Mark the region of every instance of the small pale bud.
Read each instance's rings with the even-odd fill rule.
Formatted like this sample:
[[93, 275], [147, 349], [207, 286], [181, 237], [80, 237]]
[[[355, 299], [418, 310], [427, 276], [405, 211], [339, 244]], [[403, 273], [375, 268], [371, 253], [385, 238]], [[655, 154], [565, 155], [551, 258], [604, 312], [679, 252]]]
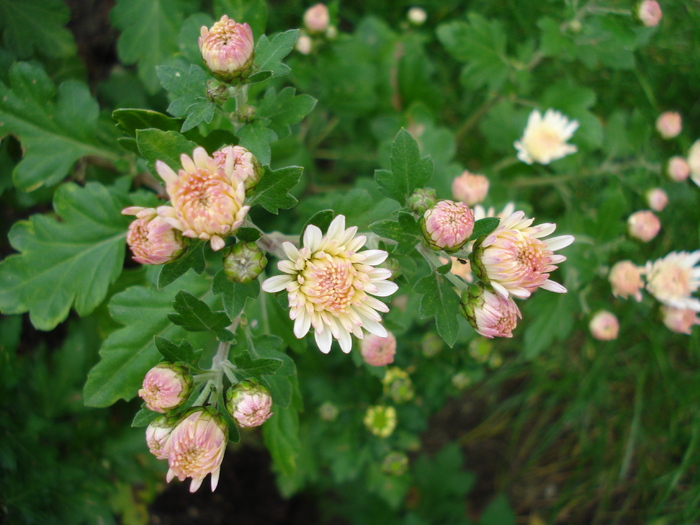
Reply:
[[511, 338], [518, 321], [522, 316], [518, 307], [510, 295], [506, 297], [493, 293], [485, 288], [482, 284], [473, 285], [462, 294], [460, 305], [461, 312], [469, 322], [476, 332], [487, 338], [500, 337]]
[[146, 430], [146, 441], [150, 452], [159, 459], [167, 459], [169, 452], [169, 443], [170, 435], [174, 427], [177, 420], [168, 419], [164, 416], [160, 416], [150, 423]]
[[324, 4], [319, 3], [306, 10], [303, 18], [306, 29], [311, 33], [323, 33], [328, 29], [330, 21], [330, 17], [328, 9]]
[[692, 327], [696, 325], [700, 325], [700, 318], [693, 309], [677, 308], [665, 305], [661, 305], [661, 312], [664, 325], [671, 330], [677, 333], [691, 335]]
[[387, 336], [383, 337], [373, 334], [368, 334], [363, 338], [361, 346], [361, 353], [363, 358], [366, 363], [372, 366], [384, 366], [393, 363], [396, 350], [396, 337], [389, 331]]
[[655, 238], [661, 227], [660, 221], [659, 220], [654, 213], [648, 210], [644, 210], [633, 213], [629, 218], [627, 222], [629, 235], [643, 242], [648, 242]]
[[651, 210], [655, 211], [660, 212], [665, 208], [668, 203], [668, 196], [665, 191], [660, 188], [654, 188], [647, 191], [646, 195], [646, 199], [649, 206]]
[[469, 206], [473, 206], [484, 201], [488, 193], [489, 187], [489, 181], [487, 177], [483, 175], [473, 174], [468, 171], [464, 171], [461, 175], [453, 179], [452, 184], [452, 193], [455, 200], [463, 202]]
[[308, 55], [312, 52], [313, 48], [313, 42], [310, 36], [302, 33], [299, 37], [295, 45], [295, 49], [301, 54]]
[[442, 200], [425, 212], [421, 220], [421, 225], [424, 237], [429, 246], [435, 250], [444, 250], [448, 252], [458, 251], [469, 239], [474, 229], [474, 212], [463, 202], [456, 203], [448, 200]]
[[249, 381], [245, 381], [228, 390], [226, 408], [240, 427], [254, 427], [262, 425], [271, 415], [272, 399], [268, 389], [261, 385]]
[[472, 379], [469, 375], [464, 372], [459, 372], [451, 377], [451, 381], [454, 387], [458, 389], [458, 390], [462, 390], [466, 388], [472, 384]]
[[408, 10], [407, 17], [410, 23], [416, 26], [422, 25], [426, 22], [427, 18], [427, 14], [425, 10], [419, 7], [413, 7]]
[[187, 399], [192, 391], [193, 383], [192, 377], [187, 368], [183, 366], [171, 363], [163, 362], [152, 368], [146, 375], [143, 382], [143, 387], [138, 391], [138, 395], [144, 400], [148, 409], [154, 411], [163, 413], [181, 406]]
[[382, 463], [382, 471], [386, 474], [396, 476], [401, 476], [408, 470], [409, 462], [408, 456], [404, 452], [392, 451], [384, 459]]
[[336, 405], [326, 400], [319, 408], [319, 417], [325, 421], [332, 422], [338, 417], [339, 411]]
[[326, 31], [325, 35], [328, 40], [333, 40], [337, 37], [338, 31], [337, 27], [333, 25], [329, 25], [328, 29]]
[[431, 188], [420, 188], [410, 195], [407, 202], [408, 207], [415, 213], [422, 215], [430, 208], [432, 208], [437, 202], [437, 194], [435, 190]]
[[395, 408], [391, 406], [379, 405], [369, 407], [363, 419], [366, 428], [373, 434], [381, 438], [389, 437], [393, 432], [397, 423], [397, 417]]
[[613, 340], [617, 339], [619, 330], [619, 323], [617, 317], [609, 311], [601, 310], [594, 315], [589, 324], [590, 331], [594, 338], [603, 341]]
[[644, 26], [649, 27], [654, 27], [658, 25], [663, 15], [661, 8], [658, 2], [654, 0], [643, 0], [638, 5], [636, 13], [637, 17]]
[[240, 24], [231, 19], [226, 14], [208, 30], [204, 25], [200, 30], [199, 47], [205, 63], [214, 76], [224, 82], [230, 82], [239, 78], [245, 78], [248, 74], [253, 63], [254, 55], [254, 40], [252, 30], [247, 23]]
[[683, 157], [677, 156], [669, 158], [666, 171], [667, 175], [672, 181], [679, 182], [685, 181], [689, 176], [691, 172], [691, 169], [687, 161]]
[[132, 252], [134, 260], [141, 264], [157, 265], [165, 264], [174, 260], [182, 253], [186, 245], [181, 233], [164, 219], [158, 216], [155, 208], [129, 207], [121, 211], [123, 215], [136, 215], [137, 219], [130, 224], [127, 234], [127, 243]]
[[224, 251], [223, 268], [225, 274], [230, 281], [241, 283], [249, 283], [256, 279], [264, 270], [267, 263], [267, 259], [263, 251], [253, 242], [247, 243], [236, 243]]
[[414, 389], [410, 378], [407, 372], [397, 367], [388, 368], [382, 381], [384, 388], [384, 393], [392, 398], [396, 403], [400, 403], [410, 401], [414, 396]]
[[690, 171], [690, 175], [693, 181], [696, 185], [700, 186], [700, 140], [696, 140], [691, 147], [688, 154], [687, 161]]
[[631, 261], [625, 260], [615, 264], [611, 269], [608, 277], [612, 287], [612, 291], [614, 296], [623, 298], [634, 297], [637, 302], [642, 302], [642, 295], [641, 291], [644, 286], [642, 279], [643, 268], [636, 266]]
[[681, 116], [678, 112], [668, 111], [661, 114], [657, 119], [656, 124], [656, 128], [663, 139], [672, 139], [679, 135], [682, 130], [682, 120]]
[[424, 356], [429, 358], [434, 357], [442, 350], [444, 343], [438, 334], [434, 332], [427, 332], [423, 337], [421, 343], [421, 349]]

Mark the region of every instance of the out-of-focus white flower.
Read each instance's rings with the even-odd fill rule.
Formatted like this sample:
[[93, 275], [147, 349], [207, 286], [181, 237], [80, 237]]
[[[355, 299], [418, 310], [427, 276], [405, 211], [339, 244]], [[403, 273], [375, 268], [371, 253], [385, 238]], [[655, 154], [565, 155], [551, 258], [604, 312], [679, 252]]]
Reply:
[[691, 178], [696, 185], [700, 186], [700, 140], [696, 140], [693, 144], [690, 149], [688, 154], [687, 161], [689, 167], [690, 173]]
[[164, 219], [157, 216], [157, 210], [153, 208], [133, 207], [122, 209], [122, 215], [136, 215], [137, 219], [130, 224], [127, 234], [127, 243], [131, 250], [135, 261], [141, 264], [159, 265], [167, 263], [177, 258], [182, 252], [186, 245], [180, 232]]
[[644, 210], [633, 213], [628, 219], [627, 223], [629, 235], [643, 242], [648, 242], [656, 237], [661, 228], [661, 224], [657, 216], [651, 211], [647, 210]]
[[397, 344], [395, 336], [389, 331], [386, 337], [382, 337], [372, 334], [367, 335], [363, 340], [361, 346], [361, 355], [366, 363], [373, 366], [384, 366], [393, 363]]
[[570, 234], [542, 240], [556, 230], [556, 224], [548, 223], [532, 226], [534, 219], [525, 217], [521, 210], [500, 221], [500, 225], [476, 247], [474, 262], [479, 274], [503, 297], [510, 295], [521, 298], [526, 298], [539, 288], [562, 294], [567, 291], [565, 287], [549, 279], [550, 272], [556, 270], [558, 264], [566, 260], [565, 256], [553, 253], [573, 243], [574, 239]]
[[594, 338], [603, 341], [615, 340], [618, 336], [619, 330], [619, 323], [617, 317], [609, 311], [601, 310], [594, 315], [589, 324], [589, 328]]
[[427, 14], [425, 10], [420, 7], [415, 6], [410, 8], [407, 14], [407, 17], [410, 23], [417, 26], [423, 25], [427, 19]]
[[157, 412], [163, 413], [178, 407], [186, 401], [191, 392], [193, 384], [192, 377], [186, 367], [170, 363], [163, 362], [150, 369], [144, 378], [142, 387], [137, 394], [144, 400], [148, 409]]
[[518, 159], [528, 164], [534, 163], [547, 164], [577, 151], [577, 147], [567, 143], [580, 124], [575, 120], [571, 121], [559, 111], [548, 109], [543, 116], [538, 110], [533, 110], [530, 115], [522, 138], [514, 143]]
[[471, 209], [463, 202], [456, 203], [448, 200], [442, 200], [426, 211], [421, 219], [421, 225], [425, 240], [433, 249], [451, 252], [458, 251], [469, 239], [474, 229], [474, 215]]
[[656, 128], [663, 139], [671, 139], [679, 135], [682, 130], [682, 120], [681, 116], [678, 112], [668, 111], [661, 114], [657, 119], [656, 124]]
[[654, 27], [658, 25], [663, 15], [661, 8], [658, 2], [654, 0], [642, 0], [638, 5], [636, 15], [645, 27]]
[[667, 175], [672, 181], [679, 182], [685, 181], [691, 173], [691, 169], [687, 161], [682, 157], [678, 156], [674, 156], [669, 159], [666, 171]]
[[328, 29], [330, 21], [329, 12], [327, 6], [321, 3], [318, 3], [306, 10], [303, 18], [306, 29], [312, 33], [323, 33]]
[[608, 277], [612, 287], [613, 296], [625, 298], [632, 296], [639, 302], [643, 301], [641, 291], [644, 286], [642, 279], [644, 269], [637, 266], [628, 260], [623, 260], [615, 264], [611, 269]]
[[661, 212], [667, 206], [668, 202], [668, 196], [664, 190], [660, 188], [654, 188], [647, 191], [646, 196], [647, 202], [650, 208], [654, 211]]
[[297, 338], [303, 338], [313, 326], [316, 343], [322, 352], [329, 353], [333, 338], [338, 340], [343, 351], [348, 353], [352, 346], [351, 333], [362, 340], [363, 330], [384, 337], [389, 334], [380, 323], [381, 319], [379, 312], [388, 312], [388, 306], [372, 296], [386, 297], [394, 293], [399, 287], [389, 280], [392, 271], [384, 268], [374, 268], [387, 258], [387, 252], [382, 250], [371, 250], [359, 251], [366, 242], [365, 236], [356, 236], [357, 227], [345, 228], [345, 217], [339, 214], [331, 223], [325, 236], [316, 225], [308, 225], [303, 236], [303, 248], [297, 249], [290, 241], [282, 244], [288, 259], [278, 262], [278, 268], [284, 274], [268, 278], [261, 287], [265, 292], [272, 293], [287, 290], [290, 310], [290, 318], [295, 321], [294, 333]]
[[671, 330], [677, 333], [691, 335], [692, 327], [696, 325], [700, 325], [700, 317], [698, 317], [697, 312], [691, 309], [681, 309], [665, 305], [661, 305], [661, 312], [664, 325]]
[[487, 338], [500, 337], [511, 338], [518, 321], [522, 316], [520, 310], [511, 297], [493, 293], [481, 286], [474, 286], [464, 293], [460, 305], [462, 312], [477, 333]]
[[647, 263], [645, 271], [647, 282], [647, 290], [659, 301], [674, 308], [691, 309], [700, 313], [700, 300], [691, 296], [700, 286], [700, 268], [694, 266], [700, 259], [700, 249], [691, 253], [687, 252], [671, 252], [663, 258]]
[[455, 200], [463, 202], [469, 206], [473, 206], [483, 201], [487, 196], [489, 188], [489, 180], [485, 175], [473, 174], [468, 171], [464, 171], [460, 176], [454, 178], [452, 182], [452, 193]]
[[268, 389], [262, 385], [245, 381], [228, 390], [226, 407], [229, 412], [238, 425], [245, 428], [250, 427], [256, 427], [261, 425], [273, 415], [271, 411], [272, 405], [272, 398]]
[[221, 80], [227, 82], [246, 75], [253, 63], [255, 45], [252, 30], [247, 23], [240, 24], [231, 19], [226, 14], [209, 29], [205, 26], [201, 27], [198, 43], [203, 58], [207, 66], [214, 75]]
[[295, 49], [300, 53], [305, 55], [309, 55], [313, 48], [313, 42], [310, 36], [302, 33], [299, 37], [295, 45]]

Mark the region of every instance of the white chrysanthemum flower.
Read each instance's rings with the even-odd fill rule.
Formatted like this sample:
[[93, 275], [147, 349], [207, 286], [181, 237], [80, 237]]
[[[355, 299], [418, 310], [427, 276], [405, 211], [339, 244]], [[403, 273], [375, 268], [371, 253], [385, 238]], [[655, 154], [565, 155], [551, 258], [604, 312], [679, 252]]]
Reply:
[[700, 260], [700, 249], [691, 253], [685, 252], [672, 252], [663, 258], [647, 263], [645, 272], [647, 277], [647, 290], [657, 299], [664, 304], [681, 309], [690, 309], [700, 313], [700, 300], [691, 296], [700, 286], [700, 267], [694, 267]]
[[518, 151], [517, 156], [519, 160], [528, 164], [538, 163], [547, 164], [570, 154], [577, 152], [577, 147], [567, 143], [579, 125], [578, 121], [569, 119], [558, 111], [548, 109], [543, 116], [538, 110], [533, 110], [529, 117], [522, 139], [513, 144]]
[[371, 295], [385, 297], [394, 293], [399, 288], [396, 284], [387, 280], [391, 275], [391, 270], [373, 267], [387, 260], [388, 253], [382, 250], [367, 250], [359, 252], [366, 242], [366, 236], [356, 236], [357, 227], [345, 228], [345, 217], [339, 214], [331, 223], [325, 236], [317, 226], [309, 225], [303, 234], [303, 248], [297, 249], [290, 241], [282, 244], [288, 259], [279, 262], [278, 267], [284, 274], [266, 279], [261, 288], [270, 294], [287, 289], [291, 320], [295, 320], [294, 333], [297, 338], [303, 338], [313, 326], [316, 343], [322, 352], [329, 353], [333, 338], [338, 340], [343, 351], [348, 353], [352, 346], [351, 333], [362, 340], [363, 330], [384, 337], [388, 335], [386, 329], [380, 324], [381, 318], [379, 312], [389, 312], [388, 306]]

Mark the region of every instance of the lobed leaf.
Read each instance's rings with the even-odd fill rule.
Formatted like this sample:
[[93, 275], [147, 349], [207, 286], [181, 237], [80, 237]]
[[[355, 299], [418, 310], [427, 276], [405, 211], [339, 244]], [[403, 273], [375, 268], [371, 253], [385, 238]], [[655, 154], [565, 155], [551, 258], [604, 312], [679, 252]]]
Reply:
[[246, 302], [248, 298], [253, 299], [258, 297], [260, 290], [260, 285], [258, 279], [248, 283], [238, 283], [230, 281], [226, 276], [223, 270], [220, 270], [213, 279], [212, 290], [215, 295], [222, 295], [222, 299], [225, 312], [230, 319], [234, 319], [239, 316], [245, 307]]
[[210, 331], [215, 334], [220, 340], [229, 341], [233, 339], [233, 334], [229, 331], [225, 329], [231, 322], [228, 316], [223, 312], [213, 312], [209, 305], [192, 294], [184, 290], [180, 290], [175, 297], [173, 306], [177, 313], [168, 313], [168, 319], [173, 323], [182, 327], [191, 332]]
[[288, 74], [290, 70], [289, 66], [281, 62], [293, 49], [299, 35], [299, 29], [293, 29], [285, 32], [276, 34], [271, 40], [264, 34], [258, 39], [255, 50], [255, 56], [254, 60], [256, 72], [268, 71], [272, 72], [273, 76], [282, 76]]
[[264, 97], [257, 108], [256, 117], [266, 118], [270, 121], [267, 125], [276, 135], [278, 140], [282, 139], [290, 135], [290, 125], [298, 123], [312, 111], [316, 104], [316, 100], [312, 97], [308, 95], [296, 95], [296, 90], [291, 87], [285, 87], [278, 94], [274, 88], [267, 90]]
[[402, 206], [406, 204], [406, 200], [416, 189], [424, 187], [431, 178], [433, 171], [433, 161], [428, 157], [421, 158], [417, 142], [407, 130], [401, 129], [396, 136], [392, 145], [391, 162], [391, 171], [385, 170], [375, 170], [375, 179], [382, 194], [399, 202]]
[[175, 363], [180, 362], [188, 364], [193, 367], [197, 368], [202, 353], [202, 349], [194, 350], [190, 342], [184, 338], [179, 345], [178, 345], [163, 337], [155, 336], [155, 343], [156, 347], [165, 360], [171, 363]]
[[267, 165], [265, 171], [260, 181], [255, 188], [254, 192], [247, 201], [249, 205], [259, 204], [271, 213], [277, 214], [280, 209], [288, 209], [293, 207], [297, 203], [297, 199], [292, 195], [288, 191], [298, 183], [303, 171], [303, 167], [291, 166], [272, 171]]
[[278, 136], [274, 131], [267, 127], [268, 123], [268, 119], [257, 119], [240, 128], [236, 133], [240, 139], [240, 146], [244, 147], [253, 153], [263, 166], [269, 165], [271, 160], [271, 149], [270, 144], [278, 140]]
[[459, 328], [457, 317], [459, 313], [460, 298], [446, 278], [437, 273], [432, 273], [420, 279], [414, 287], [414, 291], [422, 295], [420, 304], [419, 313], [422, 318], [434, 316], [438, 334], [451, 348], [456, 341]]
[[65, 58], [76, 54], [76, 46], [72, 33], [65, 27], [71, 16], [68, 6], [62, 0], [35, 0], [29, 1], [7, 0], [0, 0], [0, 31], [3, 35], [3, 41], [7, 49], [14, 52], [20, 59], [29, 58], [35, 50], [40, 53], [49, 57]]
[[413, 216], [407, 212], [403, 211], [398, 213], [398, 221], [384, 220], [376, 222], [370, 225], [370, 230], [380, 236], [397, 242], [392, 253], [398, 255], [410, 255], [417, 244], [423, 241], [423, 235], [419, 224]]
[[183, 134], [203, 122], [209, 123], [214, 118], [216, 104], [207, 97], [207, 83], [212, 77], [199, 66], [192, 64], [187, 71], [184, 67], [162, 66], [156, 66], [156, 72], [162, 86], [173, 96], [173, 100], [168, 107], [168, 112], [177, 117], [186, 117], [181, 129]]
[[192, 158], [194, 149], [197, 147], [197, 144], [187, 139], [181, 134], [175, 131], [171, 131], [165, 132], [158, 129], [145, 129], [136, 131], [136, 142], [140, 153], [146, 159], [146, 163], [149, 169], [153, 174], [158, 175], [155, 165], [157, 160], [163, 161], [177, 173], [181, 168], [181, 163], [180, 158], [183, 153]]
[[159, 289], [163, 288], [187, 273], [188, 269], [194, 269], [195, 272], [200, 275], [204, 272], [206, 265], [203, 249], [206, 243], [198, 239], [191, 241], [187, 251], [176, 260], [162, 266], [158, 276], [157, 285]]

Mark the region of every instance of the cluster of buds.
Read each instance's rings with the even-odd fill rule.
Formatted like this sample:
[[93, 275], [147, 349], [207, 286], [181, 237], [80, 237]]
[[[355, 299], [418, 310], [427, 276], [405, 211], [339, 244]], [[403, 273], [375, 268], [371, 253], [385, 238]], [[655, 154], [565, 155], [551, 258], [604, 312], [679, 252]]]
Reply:
[[303, 54], [308, 55], [321, 44], [326, 40], [333, 40], [337, 35], [337, 28], [331, 24], [331, 17], [327, 6], [321, 3], [318, 3], [307, 9], [303, 17], [303, 28], [296, 44], [297, 51]]
[[[666, 163], [664, 168], [666, 176], [672, 181], [677, 182], [683, 182], [690, 178], [696, 185], [700, 186], [700, 140], [696, 140], [685, 157], [681, 155], [675, 155], [670, 157]], [[668, 140], [675, 138], [683, 131], [682, 118], [679, 112], [672, 111], [668, 111], [660, 114], [656, 121], [656, 130], [663, 139]], [[656, 211], [661, 211], [658, 210], [650, 204], [650, 207]], [[651, 4], [656, 4], [656, 2], [647, 2]]]

